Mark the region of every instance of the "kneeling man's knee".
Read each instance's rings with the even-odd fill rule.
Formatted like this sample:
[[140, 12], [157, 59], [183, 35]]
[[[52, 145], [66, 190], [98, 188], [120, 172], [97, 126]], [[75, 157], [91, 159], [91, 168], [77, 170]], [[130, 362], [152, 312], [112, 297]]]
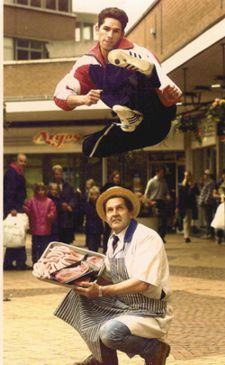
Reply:
[[128, 327], [119, 321], [112, 319], [103, 324], [100, 329], [100, 338], [104, 345], [112, 349], [117, 349], [119, 344], [121, 344], [121, 340], [122, 342], [126, 336], [130, 335], [130, 331]]

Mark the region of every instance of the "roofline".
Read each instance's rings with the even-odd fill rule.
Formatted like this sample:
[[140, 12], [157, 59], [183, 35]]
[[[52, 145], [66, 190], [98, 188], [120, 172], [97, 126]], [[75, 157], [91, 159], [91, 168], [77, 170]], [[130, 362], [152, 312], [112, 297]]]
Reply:
[[141, 21], [150, 11], [160, 0], [154, 0], [152, 4], [148, 7], [137, 21], [132, 24], [132, 26], [128, 29], [129, 30], [125, 32], [126, 36], [129, 35], [129, 34]]

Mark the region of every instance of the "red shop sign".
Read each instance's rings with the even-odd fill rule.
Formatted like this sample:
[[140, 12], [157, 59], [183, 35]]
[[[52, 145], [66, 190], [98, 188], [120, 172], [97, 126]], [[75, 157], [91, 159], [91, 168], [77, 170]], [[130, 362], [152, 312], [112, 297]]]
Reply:
[[49, 134], [49, 133], [45, 131], [41, 131], [40, 133], [33, 137], [33, 142], [36, 144], [47, 144], [53, 147], [58, 148], [62, 147], [65, 144], [63, 143], [74, 142], [78, 142], [81, 140], [81, 136], [80, 134], [64, 133]]

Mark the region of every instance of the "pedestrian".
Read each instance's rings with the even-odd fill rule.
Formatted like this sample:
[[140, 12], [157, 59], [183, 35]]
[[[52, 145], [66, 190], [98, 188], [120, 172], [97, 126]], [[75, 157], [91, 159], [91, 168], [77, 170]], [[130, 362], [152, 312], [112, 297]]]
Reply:
[[74, 190], [72, 186], [68, 182], [63, 179], [63, 167], [57, 164], [52, 167], [53, 175], [53, 180], [57, 185], [59, 193], [60, 202], [59, 221], [59, 240], [64, 243], [71, 244], [74, 240], [75, 227], [74, 218], [74, 211], [76, 207], [76, 202]]
[[[225, 169], [223, 169], [222, 172], [221, 177], [217, 183], [216, 182], [215, 188], [213, 192], [213, 196], [216, 202], [216, 207], [218, 210], [215, 214], [215, 216], [222, 213], [222, 214], [224, 218], [224, 212], [225, 192]], [[225, 237], [225, 228], [218, 228], [218, 225], [217, 227], [214, 220], [214, 224], [212, 225], [211, 223], [211, 226], [215, 229], [216, 237], [216, 242], [220, 245]], [[223, 221], [223, 226], [225, 225], [225, 221]], [[219, 207], [220, 205], [220, 209]]]
[[218, 245], [222, 244], [223, 239], [225, 236], [225, 195], [223, 195], [222, 199], [221, 197], [221, 202], [218, 206], [215, 213], [213, 220], [211, 223], [211, 226], [215, 229], [216, 233], [216, 241]]
[[95, 180], [92, 178], [90, 178], [85, 181], [85, 186], [84, 197], [85, 201], [87, 201], [89, 197], [89, 192], [90, 188], [96, 185]]
[[117, 170], [113, 170], [111, 174], [110, 175], [109, 180], [105, 183], [101, 189], [101, 192], [103, 192], [109, 188], [115, 186], [121, 186], [121, 176], [119, 171]]
[[225, 169], [223, 169], [221, 174], [221, 178], [216, 182], [214, 191], [213, 192], [213, 197], [217, 199], [218, 204], [222, 203], [221, 202], [221, 199], [225, 193]]
[[59, 221], [61, 207], [59, 194], [58, 187], [56, 183], [49, 183], [48, 188], [47, 196], [54, 202], [56, 209], [56, 217], [54, 221], [52, 222], [52, 226], [51, 233], [50, 242], [55, 241], [59, 241], [59, 229], [60, 219]]
[[[114, 170], [111, 174], [109, 179], [110, 180], [106, 182], [101, 189], [101, 193], [107, 190], [108, 188], [116, 186], [121, 186], [121, 176], [119, 171], [118, 170]], [[111, 231], [111, 229], [109, 225], [105, 222], [104, 223], [103, 242], [103, 253], [106, 253], [107, 249], [108, 242]]]
[[156, 57], [148, 50], [133, 43], [124, 37], [125, 28], [128, 21], [127, 15], [123, 10], [109, 7], [99, 13], [96, 29], [98, 36], [98, 42], [91, 50], [77, 60], [71, 71], [58, 83], [54, 96], [55, 103], [65, 111], [70, 111], [79, 106], [84, 105], [89, 106], [97, 103], [100, 99], [110, 108], [117, 117], [117, 121], [110, 122], [101, 130], [86, 137], [83, 143], [83, 153], [89, 157], [104, 157], [156, 144], [163, 140], [168, 133], [176, 113], [176, 104], [180, 99], [182, 92], [163, 71]]
[[24, 210], [27, 214], [29, 218], [30, 229], [32, 236], [32, 261], [33, 265], [38, 261], [47, 247], [51, 240], [52, 223], [56, 217], [56, 208], [54, 203], [51, 199], [47, 197], [47, 187], [42, 182], [34, 184], [34, 196], [26, 201], [25, 200], [24, 206]]
[[155, 212], [157, 219], [157, 226], [158, 226], [157, 230], [163, 241], [166, 242], [165, 238], [167, 231], [167, 227], [168, 211], [167, 206], [170, 199], [170, 195], [168, 185], [165, 178], [165, 173], [166, 171], [164, 167], [160, 166], [156, 170], [155, 176], [148, 181], [146, 187], [144, 195], [144, 199], [149, 203], [151, 207], [154, 207], [153, 211]]
[[194, 182], [193, 177], [190, 171], [185, 171], [183, 180], [179, 187], [178, 200], [177, 208], [179, 215], [183, 221], [184, 237], [184, 239], [186, 243], [190, 243], [191, 241], [190, 235], [191, 229], [191, 224], [193, 216], [193, 212], [195, 214], [197, 207], [197, 196], [200, 194], [199, 189], [196, 183]]
[[130, 358], [137, 354], [144, 358], [146, 365], [165, 365], [167, 357], [170, 351], [170, 347], [165, 341], [165, 337], [172, 319], [170, 298], [168, 261], [162, 240], [157, 232], [139, 223], [135, 220], [139, 212], [140, 204], [138, 197], [130, 190], [120, 187], [112, 187], [101, 194], [97, 201], [96, 208], [99, 216], [111, 226], [112, 231], [105, 260], [106, 268], [103, 274], [102, 281], [88, 283], [84, 281], [69, 292], [54, 314], [73, 326], [85, 341], [92, 354], [83, 362], [77, 362], [73, 365], [118, 365], [117, 350], [127, 353]]
[[[20, 153], [16, 157], [15, 161], [10, 164], [4, 175], [4, 186], [3, 190], [4, 206], [4, 218], [6, 218], [9, 214], [15, 217], [18, 214], [23, 213], [23, 203], [27, 196], [26, 189], [25, 168], [27, 164], [27, 158], [25, 154]], [[4, 259], [4, 270], [10, 270], [15, 269], [22, 270], [31, 269], [26, 263], [27, 257], [26, 248], [25, 244], [20, 247], [7, 247], [5, 252]]]
[[[26, 237], [27, 231], [29, 227], [28, 218], [25, 213], [15, 213], [13, 210], [11, 214], [10, 212], [3, 221], [3, 245], [6, 249], [10, 249], [9, 253], [10, 251], [11, 258], [15, 257], [15, 260], [18, 256], [18, 252], [23, 251], [26, 244]], [[13, 270], [15, 269], [20, 270], [24, 270], [24, 267], [15, 267], [11, 264], [12, 265], [7, 265], [7, 258], [4, 254], [4, 270]]]
[[103, 224], [101, 219], [98, 215], [96, 209], [96, 202], [100, 194], [100, 189], [96, 186], [92, 186], [89, 190], [89, 196], [88, 201], [84, 204], [85, 220], [85, 221], [86, 244], [89, 250], [97, 252], [99, 248], [101, 245], [101, 239], [103, 231]]
[[213, 196], [213, 192], [215, 187], [215, 182], [213, 178], [213, 176], [210, 170], [206, 169], [204, 172], [203, 179], [203, 185], [200, 191], [199, 200], [199, 206], [203, 209], [206, 228], [206, 234], [203, 236], [206, 238], [214, 238], [214, 230], [212, 226], [211, 228], [211, 223], [213, 219], [215, 207], [215, 200]]

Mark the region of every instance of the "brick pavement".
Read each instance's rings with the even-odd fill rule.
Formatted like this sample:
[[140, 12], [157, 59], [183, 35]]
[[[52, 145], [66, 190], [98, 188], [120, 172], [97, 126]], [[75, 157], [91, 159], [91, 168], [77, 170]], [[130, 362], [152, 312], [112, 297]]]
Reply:
[[[167, 365], [225, 365], [225, 287], [224, 283], [225, 275], [225, 245], [220, 246], [211, 241], [194, 238], [192, 244], [184, 244], [182, 235], [168, 235], [166, 247], [170, 264], [172, 286], [173, 290], [174, 319], [169, 333], [168, 340], [172, 348]], [[68, 289], [52, 285], [38, 280], [33, 277], [30, 271], [22, 272], [4, 272], [4, 294], [12, 300], [4, 302], [4, 328], [3, 335], [4, 365], [72, 365], [75, 360], [81, 360], [88, 355], [88, 350], [85, 344], [72, 328], [54, 317], [52, 313]], [[144, 362], [137, 356], [130, 360], [125, 354], [119, 353], [120, 365], [137, 365]], [[77, 237], [79, 245], [83, 245], [83, 235]], [[26, 246], [30, 251], [30, 241]]]

